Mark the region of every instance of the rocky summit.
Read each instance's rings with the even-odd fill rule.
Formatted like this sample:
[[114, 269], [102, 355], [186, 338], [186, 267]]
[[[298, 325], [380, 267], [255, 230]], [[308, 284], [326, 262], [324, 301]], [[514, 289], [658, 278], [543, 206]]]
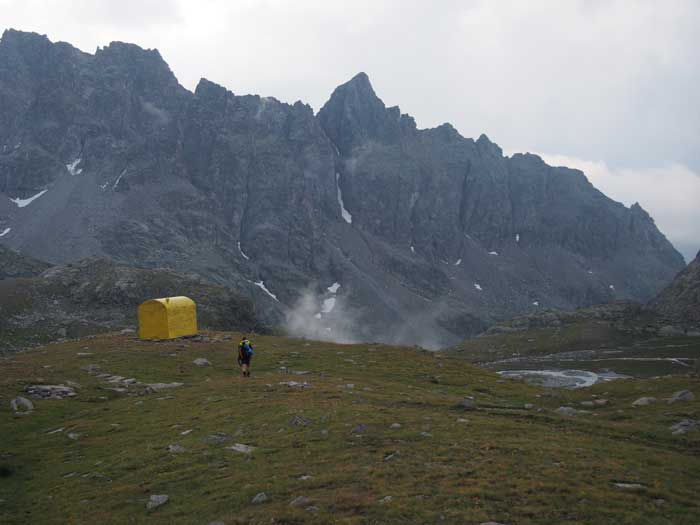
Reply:
[[450, 124], [423, 130], [397, 107], [386, 107], [363, 72], [336, 89], [319, 113], [300, 101], [291, 105], [256, 95], [239, 96], [203, 78], [193, 94], [181, 86], [158, 51], [116, 41], [90, 55], [37, 34], [6, 30], [0, 41], [0, 243], [56, 265], [96, 256], [143, 267], [163, 267], [195, 273], [208, 280], [234, 288], [254, 299], [259, 317], [268, 324], [285, 325], [291, 333], [341, 341], [378, 340], [439, 347], [479, 332], [496, 321], [546, 308], [570, 309], [617, 299], [649, 300], [685, 266], [682, 258], [639, 205], [628, 208], [604, 196], [577, 170], [549, 166], [534, 154], [507, 155], [484, 134], [476, 140], [464, 138]]

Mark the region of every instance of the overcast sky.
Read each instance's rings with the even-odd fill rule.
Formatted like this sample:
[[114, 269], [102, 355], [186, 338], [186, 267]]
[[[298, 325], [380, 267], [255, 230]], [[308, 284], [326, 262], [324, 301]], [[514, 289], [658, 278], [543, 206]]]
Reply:
[[1, 25], [46, 34], [54, 41], [64, 40], [89, 53], [113, 40], [133, 42], [147, 48], [158, 48], [184, 87], [193, 90], [201, 76], [221, 84], [238, 94], [255, 93], [290, 102], [301, 100], [319, 110], [334, 88], [362, 70], [368, 73], [376, 91], [387, 105], [396, 105], [416, 118], [419, 127], [432, 127], [449, 121], [465, 136], [476, 137], [484, 132], [507, 152], [528, 151], [541, 154], [549, 163], [582, 168], [592, 182], [609, 196], [628, 205], [637, 201], [652, 214], [660, 228], [689, 260], [700, 247], [700, 0], [573, 0], [529, 1], [483, 0], [358, 0], [348, 1], [316, 0], [71, 0], [0, 0]]

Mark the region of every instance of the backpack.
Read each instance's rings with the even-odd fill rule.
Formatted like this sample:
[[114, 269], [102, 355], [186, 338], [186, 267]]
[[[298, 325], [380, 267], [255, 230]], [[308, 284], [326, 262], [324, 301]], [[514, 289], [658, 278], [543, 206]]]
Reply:
[[246, 340], [241, 343], [241, 355], [247, 357], [251, 357], [254, 353], [252, 345], [249, 340]]

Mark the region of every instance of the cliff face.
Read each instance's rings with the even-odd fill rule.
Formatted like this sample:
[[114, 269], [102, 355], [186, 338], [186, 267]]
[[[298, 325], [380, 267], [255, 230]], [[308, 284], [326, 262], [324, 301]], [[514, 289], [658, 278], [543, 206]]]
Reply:
[[293, 318], [302, 334], [359, 340], [375, 339], [437, 346], [477, 332], [493, 321], [546, 306], [569, 309], [615, 298], [647, 299], [664, 286], [683, 265], [682, 259], [638, 205], [628, 209], [597, 191], [580, 171], [549, 167], [536, 155], [505, 156], [484, 134], [476, 141], [462, 137], [448, 124], [420, 131], [411, 117], [384, 105], [363, 73], [338, 88], [317, 115], [300, 101], [291, 106], [271, 98], [238, 96], [203, 78], [193, 94], [181, 87], [158, 52], [115, 42], [91, 55], [37, 35], [9, 30], [0, 41], [0, 235], [0, 242], [58, 264], [90, 256], [105, 256], [125, 263], [192, 271], [253, 297], [262, 318], [275, 325]]

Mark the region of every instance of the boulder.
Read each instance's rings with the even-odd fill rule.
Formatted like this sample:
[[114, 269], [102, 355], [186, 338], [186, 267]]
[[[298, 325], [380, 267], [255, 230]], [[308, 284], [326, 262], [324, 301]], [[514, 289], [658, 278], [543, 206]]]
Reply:
[[673, 403], [679, 401], [693, 401], [695, 398], [694, 394], [688, 390], [680, 390], [682, 391], [675, 392], [672, 397], [668, 399], [668, 404]]
[[682, 435], [692, 431], [700, 431], [700, 420], [685, 419], [671, 426], [670, 429], [674, 435]]
[[10, 401], [11, 409], [16, 413], [28, 413], [34, 410], [34, 406], [32, 402], [28, 399], [22, 396], [18, 396]]

